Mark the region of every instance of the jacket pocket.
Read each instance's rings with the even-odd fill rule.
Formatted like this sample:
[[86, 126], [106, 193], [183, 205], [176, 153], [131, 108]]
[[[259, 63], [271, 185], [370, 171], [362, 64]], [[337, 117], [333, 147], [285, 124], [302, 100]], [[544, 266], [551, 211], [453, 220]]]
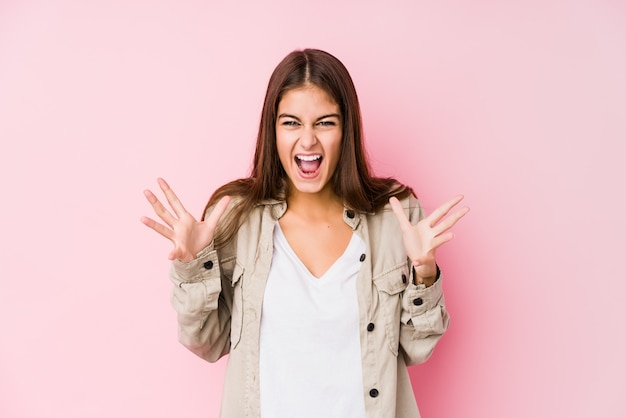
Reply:
[[391, 269], [373, 278], [373, 281], [377, 291], [378, 301], [378, 316], [384, 318], [385, 332], [388, 345], [394, 355], [398, 356], [400, 326], [400, 322], [402, 309], [402, 298], [403, 292], [406, 288], [409, 277], [407, 264], [404, 262], [395, 266]]
[[231, 315], [231, 331], [230, 335], [231, 345], [231, 350], [236, 348], [241, 338], [243, 321], [243, 297], [242, 288], [244, 271], [244, 267], [237, 263], [234, 268], [231, 282], [233, 289], [233, 297]]

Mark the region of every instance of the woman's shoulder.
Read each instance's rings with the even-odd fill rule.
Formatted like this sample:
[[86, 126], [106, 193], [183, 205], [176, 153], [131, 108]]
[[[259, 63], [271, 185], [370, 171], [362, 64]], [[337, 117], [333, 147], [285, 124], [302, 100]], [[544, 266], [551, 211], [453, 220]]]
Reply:
[[420, 203], [416, 196], [412, 193], [399, 196], [390, 196], [381, 208], [369, 214], [374, 215], [382, 215], [386, 214], [393, 213], [392, 207], [389, 201], [390, 198], [393, 197], [397, 198], [401, 205], [406, 211], [410, 211], [415, 208], [420, 206]]
[[383, 224], [390, 222], [394, 224], [397, 222], [397, 215], [395, 214], [389, 201], [392, 197], [398, 199], [408, 219], [421, 218], [422, 207], [418, 199], [412, 188], [393, 179], [389, 179], [389, 187], [386, 194], [379, 199], [376, 209], [368, 214], [372, 222], [380, 222]]

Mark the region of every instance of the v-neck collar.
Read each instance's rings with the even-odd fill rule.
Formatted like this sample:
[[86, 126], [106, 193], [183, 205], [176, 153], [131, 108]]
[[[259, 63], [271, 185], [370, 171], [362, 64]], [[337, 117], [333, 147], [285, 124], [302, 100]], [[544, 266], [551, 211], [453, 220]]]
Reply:
[[322, 275], [318, 277], [311, 273], [310, 271], [295, 252], [289, 243], [280, 226], [279, 222], [276, 222], [274, 237], [275, 240], [278, 240], [280, 245], [282, 245], [287, 252], [289, 256], [295, 263], [306, 275], [308, 277], [316, 282], [326, 282], [325, 277], [340, 267], [344, 260], [348, 260], [354, 255], [354, 260], [358, 260], [358, 249], [357, 244], [361, 239], [357, 234], [353, 232], [350, 240], [343, 252], [330, 266]]

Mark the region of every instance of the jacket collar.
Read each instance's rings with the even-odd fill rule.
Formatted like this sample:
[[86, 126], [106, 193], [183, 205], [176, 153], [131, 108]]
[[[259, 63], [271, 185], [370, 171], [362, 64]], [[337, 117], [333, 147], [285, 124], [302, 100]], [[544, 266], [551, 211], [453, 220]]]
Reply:
[[[285, 200], [271, 199], [266, 199], [260, 202], [259, 201], [259, 206], [269, 206], [273, 218], [277, 220], [281, 218], [285, 213], [287, 209], [287, 204]], [[345, 223], [351, 227], [351, 229], [356, 230], [360, 222], [362, 214], [354, 210], [344, 207], [343, 215], [343, 219]]]

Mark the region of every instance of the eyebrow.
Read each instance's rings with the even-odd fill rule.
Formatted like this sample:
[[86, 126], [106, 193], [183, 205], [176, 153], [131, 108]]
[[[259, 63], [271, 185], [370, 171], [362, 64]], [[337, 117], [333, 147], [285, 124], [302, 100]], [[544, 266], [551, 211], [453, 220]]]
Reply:
[[[339, 114], [333, 113], [334, 114], [329, 114], [321, 116], [316, 119], [316, 122], [326, 118], [334, 117], [338, 119], [341, 119]], [[278, 119], [283, 118], [292, 118], [297, 120], [300, 121], [300, 120], [297, 116], [289, 114], [283, 113], [278, 116]]]

